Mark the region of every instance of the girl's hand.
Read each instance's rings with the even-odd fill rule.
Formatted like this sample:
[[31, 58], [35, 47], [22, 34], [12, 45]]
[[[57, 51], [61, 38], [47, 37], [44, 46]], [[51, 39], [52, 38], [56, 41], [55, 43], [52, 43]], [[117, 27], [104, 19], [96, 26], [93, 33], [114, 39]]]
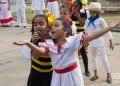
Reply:
[[32, 41], [38, 39], [40, 39], [40, 36], [38, 32], [34, 32], [32, 36]]
[[25, 40], [23, 41], [21, 41], [13, 42], [14, 46], [15, 45], [21, 46], [29, 43], [29, 41]]
[[114, 44], [112, 43], [110, 43], [110, 50], [114, 50]]
[[110, 50], [114, 50], [114, 45], [111, 39], [109, 40], [110, 44], [109, 48], [110, 46]]
[[77, 17], [80, 16], [79, 12], [76, 10], [74, 10], [74, 13]]
[[120, 25], [120, 20], [116, 20], [114, 21], [110, 24], [108, 25], [110, 26], [108, 26], [110, 30], [111, 30]]

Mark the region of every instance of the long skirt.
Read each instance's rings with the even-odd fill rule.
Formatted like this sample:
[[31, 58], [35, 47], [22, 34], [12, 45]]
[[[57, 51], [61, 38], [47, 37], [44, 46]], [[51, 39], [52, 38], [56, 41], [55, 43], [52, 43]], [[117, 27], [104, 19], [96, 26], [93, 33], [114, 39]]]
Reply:
[[80, 67], [78, 67], [73, 70], [69, 72], [61, 74], [57, 73], [54, 71], [53, 74], [52, 79], [51, 86], [84, 86], [83, 77], [81, 72]]
[[54, 2], [48, 2], [47, 7], [49, 12], [50, 12], [56, 16], [56, 18], [59, 18], [60, 16], [59, 10], [59, 6], [57, 1], [52, 1]]
[[3, 3], [5, 4], [0, 4], [1, 5], [0, 16], [0, 24], [3, 25], [9, 25], [13, 23], [14, 23], [15, 19], [13, 18], [10, 10], [8, 10], [8, 3]]

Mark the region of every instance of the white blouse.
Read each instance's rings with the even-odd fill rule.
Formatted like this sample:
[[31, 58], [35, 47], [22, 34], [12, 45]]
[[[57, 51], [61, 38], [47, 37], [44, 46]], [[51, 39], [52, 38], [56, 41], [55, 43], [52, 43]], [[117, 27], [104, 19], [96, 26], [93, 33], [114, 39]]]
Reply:
[[49, 49], [49, 53], [51, 57], [53, 68], [58, 69], [63, 69], [67, 67], [68, 67], [75, 62], [76, 62], [77, 56], [76, 55], [76, 51], [82, 47], [81, 41], [82, 39], [82, 34], [84, 33], [81, 33], [74, 36], [71, 36], [67, 38], [66, 39], [66, 44], [65, 42], [62, 46], [61, 44], [60, 52], [58, 52], [58, 46], [54, 44], [53, 40], [49, 39], [45, 41], [47, 42], [43, 44], [44, 43], [39, 43], [39, 46], [43, 46], [48, 48]]

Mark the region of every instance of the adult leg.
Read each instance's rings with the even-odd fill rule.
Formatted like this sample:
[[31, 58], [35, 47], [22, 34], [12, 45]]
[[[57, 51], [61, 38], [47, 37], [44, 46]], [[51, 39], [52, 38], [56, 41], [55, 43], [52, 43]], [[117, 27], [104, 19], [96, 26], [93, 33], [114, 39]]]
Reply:
[[22, 17], [21, 15], [22, 19], [22, 23], [25, 28], [26, 26], [26, 17], [25, 8], [22, 8], [21, 10], [22, 12], [21, 13]]
[[21, 25], [21, 15], [22, 17], [21, 13], [22, 14], [20, 9], [17, 9], [17, 23], [16, 27], [20, 27]]

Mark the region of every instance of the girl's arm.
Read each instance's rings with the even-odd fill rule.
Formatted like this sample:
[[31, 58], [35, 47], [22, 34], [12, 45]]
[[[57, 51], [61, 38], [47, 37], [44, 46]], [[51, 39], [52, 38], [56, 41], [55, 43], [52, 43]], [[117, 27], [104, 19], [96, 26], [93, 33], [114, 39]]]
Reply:
[[78, 11], [74, 10], [75, 15], [76, 13], [77, 18], [80, 23], [80, 26], [84, 26], [86, 18], [84, 16], [82, 19]]
[[47, 51], [45, 47], [39, 47], [30, 42], [26, 40], [23, 41], [13, 42], [13, 44], [21, 46], [23, 45], [27, 45], [31, 50], [35, 52], [35, 51], [40, 53], [41, 54], [46, 54]]
[[104, 29], [103, 29], [96, 31], [91, 35], [86, 35], [82, 36], [84, 37], [84, 44], [85, 44], [103, 35], [114, 28], [120, 25], [120, 20], [115, 20], [117, 21], [113, 21], [109, 26]]
[[[40, 37], [38, 34], [38, 32], [34, 32], [32, 35], [31, 42], [37, 46], [38, 46], [38, 44]], [[31, 53], [33, 58], [38, 59], [40, 57], [40, 53], [36, 51], [32, 51]]]

